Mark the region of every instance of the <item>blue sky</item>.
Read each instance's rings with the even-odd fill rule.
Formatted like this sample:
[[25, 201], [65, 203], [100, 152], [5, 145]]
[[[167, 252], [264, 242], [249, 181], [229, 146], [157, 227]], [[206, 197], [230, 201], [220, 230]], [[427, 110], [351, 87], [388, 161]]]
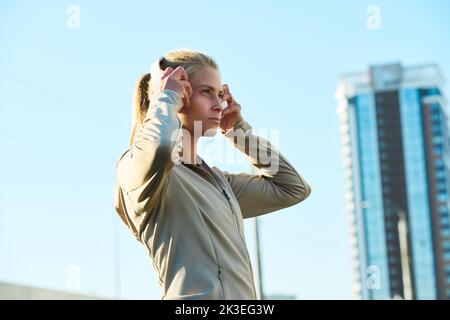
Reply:
[[[313, 192], [307, 200], [293, 207], [264, 216], [261, 220], [262, 253], [266, 294], [291, 294], [300, 299], [352, 299], [349, 231], [344, 195], [344, 181], [338, 120], [334, 95], [340, 74], [365, 70], [369, 65], [399, 61], [406, 65], [436, 62], [448, 80], [450, 73], [450, 3], [444, 0], [424, 1], [230, 1], [224, 2], [200, 1], [132, 1], [122, 4], [105, 1], [0, 1], [0, 144], [2, 152], [0, 178], [0, 281], [4, 281], [110, 297], [115, 296], [114, 230], [118, 230], [120, 298], [161, 298], [161, 291], [147, 253], [115, 215], [112, 199], [115, 162], [127, 146], [131, 129], [131, 95], [138, 76], [148, 70], [152, 60], [170, 50], [185, 47], [207, 52], [218, 62], [223, 78], [242, 107], [243, 116], [254, 128], [280, 129], [280, 150], [311, 184]], [[369, 30], [366, 25], [368, 6], [373, 4], [381, 8], [381, 30]], [[81, 9], [79, 30], [68, 30], [66, 9], [73, 3]], [[69, 286], [73, 267], [80, 272], [80, 288]], [[253, 251], [252, 222], [246, 223], [249, 249]], [[222, 168], [238, 172], [249, 168], [242, 165]], [[450, 95], [447, 83], [444, 94]]]

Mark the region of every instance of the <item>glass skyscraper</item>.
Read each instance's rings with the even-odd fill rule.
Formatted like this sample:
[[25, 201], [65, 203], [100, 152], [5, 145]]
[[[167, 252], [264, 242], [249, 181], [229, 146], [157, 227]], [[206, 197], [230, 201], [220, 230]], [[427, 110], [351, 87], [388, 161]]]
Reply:
[[336, 96], [338, 103], [337, 111], [340, 121], [346, 184], [346, 199], [351, 229], [351, 239], [355, 294], [361, 299], [450, 299], [450, 230], [449, 223], [450, 201], [450, 141], [446, 103], [442, 90], [443, 78], [437, 65], [403, 66], [397, 63], [370, 67], [366, 72], [343, 75], [340, 80]]

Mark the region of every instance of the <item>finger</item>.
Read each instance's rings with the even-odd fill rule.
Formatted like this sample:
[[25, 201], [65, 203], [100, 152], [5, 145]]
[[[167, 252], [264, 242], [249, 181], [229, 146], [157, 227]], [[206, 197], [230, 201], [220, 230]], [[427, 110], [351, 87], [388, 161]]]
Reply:
[[240, 112], [241, 108], [239, 104], [236, 104], [226, 108], [222, 113], [222, 117], [228, 114], [230, 114]]
[[230, 91], [230, 87], [226, 84], [225, 85], [224, 83], [223, 88], [225, 95], [230, 96], [231, 96], [232, 99], [233, 97], [233, 96]]
[[237, 103], [236, 102], [229, 89], [229, 86], [226, 84], [224, 84], [223, 87], [224, 93], [224, 97], [227, 102], [231, 104]]
[[232, 101], [232, 97], [228, 94], [224, 94], [224, 99], [227, 103], [227, 105], [230, 105]]
[[170, 76], [175, 79], [180, 80], [188, 80], [187, 74], [183, 67], [182, 66], [178, 66], [172, 73]]
[[231, 96], [231, 105], [239, 105], [237, 101], [236, 101], [232, 95]]
[[230, 107], [228, 107], [224, 109], [222, 113], [222, 117], [223, 117], [231, 113], [232, 113], [232, 108]]
[[229, 93], [229, 86], [227, 84], [223, 84], [223, 89], [225, 93]]
[[231, 111], [227, 108], [223, 110], [221, 116], [222, 118], [226, 116], [228, 113], [229, 115], [229, 111]]
[[184, 80], [186, 81], [188, 80], [188, 76], [184, 68], [183, 68], [180, 76], [180, 80]]
[[171, 67], [169, 67], [165, 69], [161, 77], [161, 81], [162, 80], [168, 76], [170, 75], [173, 70], [173, 68]]
[[184, 90], [184, 94], [182, 99], [183, 103], [183, 107], [189, 107], [190, 103], [190, 98], [186, 90]]
[[183, 81], [183, 101], [184, 105], [188, 107], [190, 104], [190, 98], [192, 94], [192, 88], [189, 82], [185, 81]]
[[192, 87], [190, 83], [191, 82], [181, 80], [182, 84], [187, 92], [187, 93], [189, 97], [192, 95], [193, 91]]

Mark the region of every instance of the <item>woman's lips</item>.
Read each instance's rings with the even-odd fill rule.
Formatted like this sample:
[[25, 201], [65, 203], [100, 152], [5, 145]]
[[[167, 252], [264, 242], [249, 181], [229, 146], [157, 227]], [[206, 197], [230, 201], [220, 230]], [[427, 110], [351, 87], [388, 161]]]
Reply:
[[208, 119], [217, 123], [220, 123], [220, 119], [218, 118], [210, 118]]

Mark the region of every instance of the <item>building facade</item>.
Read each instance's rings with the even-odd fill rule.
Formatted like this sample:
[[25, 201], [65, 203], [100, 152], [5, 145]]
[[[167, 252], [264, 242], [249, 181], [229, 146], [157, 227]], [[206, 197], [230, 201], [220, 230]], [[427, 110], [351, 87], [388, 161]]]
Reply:
[[405, 67], [399, 63], [371, 66], [367, 72], [343, 75], [340, 80], [336, 96], [338, 103], [337, 112], [339, 116], [346, 185], [346, 200], [350, 223], [354, 281], [354, 292], [360, 299], [450, 299], [450, 237], [449, 216], [450, 208], [449, 193], [450, 147], [446, 101], [442, 91], [443, 77], [435, 64]]

